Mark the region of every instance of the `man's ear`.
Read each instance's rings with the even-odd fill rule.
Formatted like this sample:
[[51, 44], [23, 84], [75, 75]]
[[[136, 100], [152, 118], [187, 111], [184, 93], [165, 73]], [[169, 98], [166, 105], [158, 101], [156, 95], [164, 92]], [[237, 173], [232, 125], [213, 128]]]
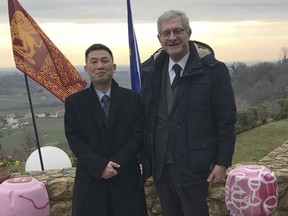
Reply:
[[117, 72], [116, 71], [117, 65], [115, 64], [113, 64], [113, 74]]
[[192, 34], [192, 29], [190, 28], [186, 31], [189, 36], [189, 38]]

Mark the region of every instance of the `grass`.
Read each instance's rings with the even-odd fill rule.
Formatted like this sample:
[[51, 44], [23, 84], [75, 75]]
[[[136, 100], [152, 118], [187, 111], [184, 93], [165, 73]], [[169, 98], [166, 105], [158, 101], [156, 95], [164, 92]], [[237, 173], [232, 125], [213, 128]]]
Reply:
[[[71, 152], [70, 151], [64, 132], [64, 118], [35, 118], [36, 122], [39, 140], [41, 147], [46, 146], [55, 146], [61, 149], [67, 153]], [[3, 137], [0, 138], [0, 143], [1, 147], [0, 154], [2, 150], [5, 154], [15, 157], [20, 160], [20, 164], [17, 166], [11, 166], [11, 172], [17, 172], [25, 170], [25, 159], [22, 157], [26, 155], [23, 145], [25, 142], [25, 134], [23, 129], [1, 129], [0, 131]], [[32, 136], [35, 136], [33, 127], [29, 125], [29, 130]], [[20, 158], [14, 155], [15, 149], [21, 152]], [[35, 144], [35, 148], [37, 147]]]
[[[59, 143], [63, 142], [67, 142], [64, 132], [64, 119], [62, 118], [36, 118], [36, 123], [40, 146], [52, 145], [53, 146]], [[19, 149], [20, 151], [24, 151], [22, 144], [25, 142], [25, 137], [24, 130], [20, 129], [12, 129], [14, 130], [9, 129], [5, 130], [3, 128], [0, 132], [4, 135], [0, 139], [0, 143], [3, 151], [7, 154], [12, 154], [13, 151], [15, 147], [15, 149]], [[31, 125], [29, 130], [34, 137], [34, 129]]]
[[[31, 112], [28, 97], [25, 91], [24, 93], [12, 95], [0, 95], [0, 113], [3, 112], [7, 114], [9, 113], [13, 113], [17, 115], [22, 116], [27, 113]], [[56, 99], [52, 94], [48, 93], [39, 94], [33, 93], [31, 97], [32, 97], [32, 101], [34, 112], [34, 113], [53, 112], [64, 110], [64, 104], [59, 101], [59, 99]], [[41, 97], [46, 97], [46, 100], [42, 100]], [[23, 88], [22, 90], [19, 90], [19, 92], [23, 92]]]
[[264, 125], [242, 133], [237, 135], [235, 150], [233, 161], [233, 164], [244, 162], [256, 162], [258, 161], [279, 146], [288, 140], [288, 119], [269, 123]]
[[1, 106], [1, 110], [10, 110], [11, 108], [12, 107], [16, 109], [18, 109], [24, 106], [27, 106], [29, 102], [25, 98], [18, 96], [20, 97], [15, 97], [11, 98], [8, 96], [1, 96], [0, 100]]

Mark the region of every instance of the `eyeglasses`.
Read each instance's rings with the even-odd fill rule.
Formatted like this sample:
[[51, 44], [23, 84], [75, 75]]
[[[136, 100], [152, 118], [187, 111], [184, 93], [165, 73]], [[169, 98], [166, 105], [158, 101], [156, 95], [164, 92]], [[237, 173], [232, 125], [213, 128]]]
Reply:
[[185, 30], [186, 29], [180, 28], [174, 28], [176, 29], [166, 30], [160, 33], [160, 36], [165, 37], [169, 37], [171, 34], [172, 31], [173, 35], [178, 36], [184, 35], [183, 34]]

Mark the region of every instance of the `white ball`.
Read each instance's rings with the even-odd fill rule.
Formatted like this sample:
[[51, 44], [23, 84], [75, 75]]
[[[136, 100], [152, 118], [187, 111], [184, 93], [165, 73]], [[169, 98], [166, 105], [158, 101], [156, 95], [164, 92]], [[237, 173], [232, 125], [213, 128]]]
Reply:
[[[50, 146], [40, 147], [44, 169], [44, 170], [55, 169], [71, 168], [72, 164], [70, 159], [66, 153], [62, 150], [56, 147]], [[26, 162], [25, 169], [25, 171], [42, 171], [40, 162], [38, 149], [37, 149], [29, 156]]]

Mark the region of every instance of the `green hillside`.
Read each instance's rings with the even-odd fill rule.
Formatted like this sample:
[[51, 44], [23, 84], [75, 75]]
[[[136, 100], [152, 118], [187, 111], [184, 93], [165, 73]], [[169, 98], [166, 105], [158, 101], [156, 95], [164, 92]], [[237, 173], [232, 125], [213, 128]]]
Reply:
[[[65, 151], [69, 148], [64, 134], [64, 118], [36, 118], [36, 122], [40, 146], [47, 146], [47, 145], [60, 147], [61, 144], [61, 149]], [[27, 143], [27, 139], [31, 138], [35, 141], [34, 127], [30, 126], [26, 128], [14, 129], [0, 129], [1, 136], [0, 140], [1, 150], [4, 154], [7, 154], [15, 156], [15, 150], [17, 150], [18, 154], [17, 156], [22, 160], [27, 156], [24, 149], [23, 144]], [[35, 146], [36, 148], [36, 143]]]

